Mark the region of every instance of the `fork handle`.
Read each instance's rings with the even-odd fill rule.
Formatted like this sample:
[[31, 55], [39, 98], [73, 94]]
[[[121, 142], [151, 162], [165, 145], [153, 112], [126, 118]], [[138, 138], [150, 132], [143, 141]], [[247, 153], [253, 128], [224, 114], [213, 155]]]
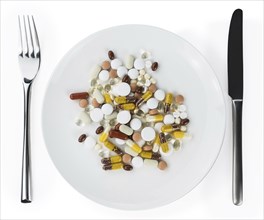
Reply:
[[31, 91], [31, 87], [32, 83], [30, 81], [29, 83], [25, 82], [23, 83], [24, 95], [24, 131], [23, 144], [22, 165], [22, 172], [21, 193], [21, 202], [24, 203], [30, 203], [31, 201], [31, 168], [30, 147], [30, 109]]

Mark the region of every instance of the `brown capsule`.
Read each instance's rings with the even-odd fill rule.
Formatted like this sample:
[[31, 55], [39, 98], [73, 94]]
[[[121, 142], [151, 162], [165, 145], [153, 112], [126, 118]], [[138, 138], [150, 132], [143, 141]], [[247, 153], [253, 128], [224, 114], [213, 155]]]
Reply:
[[115, 56], [114, 52], [110, 50], [109, 52], [108, 50], [108, 56], [110, 60], [112, 60], [116, 57]]
[[103, 126], [99, 126], [96, 130], [95, 133], [98, 134], [102, 133], [104, 131], [104, 127]]
[[161, 158], [161, 154], [159, 153], [153, 152], [152, 159], [159, 160]]
[[127, 74], [123, 77], [122, 82], [124, 82], [130, 84], [131, 79]]
[[85, 141], [87, 137], [87, 135], [85, 134], [84, 134], [80, 135], [80, 137], [78, 139], [79, 142], [81, 143]]
[[160, 141], [162, 143], [166, 143], [167, 142], [165, 136], [165, 135], [162, 131], [159, 135]]
[[122, 161], [127, 164], [131, 162], [132, 158], [129, 154], [124, 154], [122, 157]]
[[86, 108], [88, 105], [88, 100], [86, 99], [81, 99], [79, 102], [79, 106], [82, 108]]
[[107, 70], [111, 67], [109, 66], [111, 66], [109, 61], [107, 60], [103, 61], [103, 62], [101, 66], [102, 66], [102, 69]]
[[100, 106], [100, 105], [94, 97], [92, 100], [92, 105], [96, 108]]
[[119, 127], [122, 125], [119, 123], [117, 124], [116, 124], [114, 128], [115, 130], [119, 130]]
[[145, 145], [145, 147], [144, 145], [142, 149], [145, 151], [150, 151], [154, 148], [150, 145]]
[[74, 93], [70, 94], [70, 99], [74, 100], [81, 99], [88, 99], [89, 98], [89, 94], [86, 92], [77, 92], [79, 93]]
[[141, 98], [142, 94], [136, 92], [134, 96], [137, 100]]
[[119, 155], [123, 154], [123, 151], [117, 147], [115, 146], [112, 151], [118, 154]]
[[127, 171], [131, 171], [133, 168], [134, 167], [128, 164], [124, 164], [123, 167], [124, 170]]
[[158, 168], [161, 170], [165, 170], [167, 167], [167, 163], [164, 161], [160, 160], [158, 164]]
[[142, 94], [144, 90], [144, 87], [140, 86], [137, 86], [136, 90], [134, 91], [137, 93]]
[[131, 90], [131, 92], [135, 92], [137, 87], [137, 84], [136, 83], [132, 83], [130, 84]]
[[116, 78], [117, 76], [117, 70], [113, 69], [111, 69], [109, 73], [109, 77], [112, 78]]
[[137, 100], [135, 96], [128, 96], [126, 97], [127, 103], [135, 103]]
[[180, 124], [181, 125], [186, 125], [191, 121], [187, 118], [185, 119], [181, 119]]
[[148, 89], [150, 91], [153, 93], [157, 90], [157, 88], [155, 84], [151, 84]]
[[160, 112], [156, 109], [153, 109], [149, 110], [148, 114], [149, 112], [149, 115], [155, 115], [159, 113]]
[[178, 104], [183, 104], [184, 101], [184, 97], [181, 95], [176, 95], [175, 98], [175, 102]]
[[137, 142], [141, 140], [142, 138], [140, 132], [134, 132], [134, 134], [132, 136], [133, 141]]
[[123, 140], [127, 140], [129, 137], [125, 134], [117, 130], [110, 130], [109, 133], [109, 137], [112, 138], [118, 138]]
[[153, 62], [155, 63], [152, 63], [151, 67], [152, 71], [156, 71], [158, 68], [158, 62]]

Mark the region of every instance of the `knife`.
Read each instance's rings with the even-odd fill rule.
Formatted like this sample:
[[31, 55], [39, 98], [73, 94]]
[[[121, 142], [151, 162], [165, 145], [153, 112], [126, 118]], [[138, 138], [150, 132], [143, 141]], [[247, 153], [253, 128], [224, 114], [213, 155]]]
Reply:
[[229, 95], [232, 99], [233, 130], [233, 164], [232, 187], [232, 193], [233, 203], [236, 205], [241, 205], [243, 201], [243, 186], [242, 163], [242, 115], [243, 93], [243, 30], [243, 13], [241, 9], [236, 9], [233, 13], [230, 25], [228, 43], [228, 91]]

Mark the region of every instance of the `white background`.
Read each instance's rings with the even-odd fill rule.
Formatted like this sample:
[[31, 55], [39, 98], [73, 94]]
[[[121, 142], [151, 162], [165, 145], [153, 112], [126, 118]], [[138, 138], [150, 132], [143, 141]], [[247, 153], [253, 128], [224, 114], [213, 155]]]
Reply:
[[[207, 1], [143, 2], [69, 2], [32, 2], [13, 2], [1, 2], [1, 219], [10, 219], [122, 219], [126, 218], [177, 219], [263, 219], [263, 80], [263, 1], [230, 1], [211, 2]], [[154, 25], [173, 32], [184, 38], [196, 47], [206, 57], [216, 73], [224, 90], [227, 91], [227, 39], [230, 20], [232, 13], [237, 7], [244, 10], [244, 83], [243, 141], [244, 189], [244, 203], [240, 207], [232, 205], [231, 190], [231, 176], [232, 153], [230, 122], [227, 128], [227, 134], [220, 154], [212, 170], [202, 182], [192, 191], [181, 199], [163, 207], [144, 211], [121, 211], [101, 206], [86, 198], [73, 189], [62, 177], [58, 172], [49, 157], [43, 140], [41, 126], [41, 111], [43, 98], [48, 81], [57, 63], [67, 51], [79, 41], [89, 35], [99, 30], [117, 25], [132, 23]], [[17, 14], [34, 14], [41, 43], [42, 60], [41, 69], [33, 87], [32, 108], [32, 160], [33, 182], [33, 202], [29, 204], [20, 204], [20, 189], [23, 116], [23, 97], [21, 79], [17, 59], [18, 26], [17, 21]], [[232, 120], [229, 112], [228, 121]]]

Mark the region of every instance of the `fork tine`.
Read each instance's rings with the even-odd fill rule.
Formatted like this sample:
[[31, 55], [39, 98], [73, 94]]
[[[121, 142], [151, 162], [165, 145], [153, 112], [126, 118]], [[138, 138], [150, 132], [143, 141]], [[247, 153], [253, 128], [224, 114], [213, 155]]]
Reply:
[[20, 35], [19, 44], [19, 56], [23, 57], [23, 46], [22, 31], [21, 22], [21, 18], [22, 17], [18, 16], [19, 30], [19, 37]]
[[23, 19], [24, 33], [25, 39], [24, 37], [25, 41], [25, 56], [29, 57], [29, 50], [28, 41], [27, 26], [26, 28], [27, 25], [26, 24], [25, 15], [23, 15]]
[[34, 49], [35, 57], [38, 58], [40, 57], [40, 48], [38, 36], [37, 31], [34, 20], [33, 16], [31, 16], [31, 20], [33, 25], [31, 26], [33, 26], [32, 30], [33, 34], [33, 39]]
[[31, 26], [29, 16], [27, 16], [27, 20], [28, 32], [28, 36], [29, 34], [28, 38], [29, 54], [30, 57], [34, 58], [34, 49], [32, 37], [32, 33], [31, 28], [32, 30]]

